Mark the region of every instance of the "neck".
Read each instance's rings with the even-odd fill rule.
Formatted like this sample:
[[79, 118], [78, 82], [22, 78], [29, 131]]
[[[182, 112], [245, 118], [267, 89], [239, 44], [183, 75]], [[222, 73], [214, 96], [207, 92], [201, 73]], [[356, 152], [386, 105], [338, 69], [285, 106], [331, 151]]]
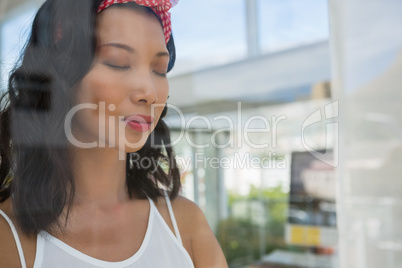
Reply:
[[101, 148], [83, 149], [75, 147], [72, 149], [73, 155], [73, 172], [75, 184], [75, 195], [73, 205], [85, 205], [83, 204], [93, 205], [101, 207], [109, 207], [129, 200], [128, 190], [126, 184], [126, 159], [122, 160], [119, 159], [119, 151], [114, 148]]

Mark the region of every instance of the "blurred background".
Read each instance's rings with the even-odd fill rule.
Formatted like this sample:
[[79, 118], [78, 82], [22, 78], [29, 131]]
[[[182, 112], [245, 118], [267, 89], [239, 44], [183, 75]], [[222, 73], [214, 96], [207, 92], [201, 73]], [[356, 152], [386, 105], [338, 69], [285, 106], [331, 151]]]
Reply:
[[[197, 203], [202, 209], [224, 252], [230, 267], [391, 267], [402, 267], [402, 178], [402, 104], [402, 16], [402, 1], [396, 0], [220, 0], [182, 1], [172, 9], [172, 23], [177, 52], [176, 66], [170, 74], [170, 108], [167, 118], [182, 175], [182, 194]], [[5, 91], [8, 73], [13, 67], [28, 36], [33, 17], [42, 0], [0, 0], [0, 88]]]

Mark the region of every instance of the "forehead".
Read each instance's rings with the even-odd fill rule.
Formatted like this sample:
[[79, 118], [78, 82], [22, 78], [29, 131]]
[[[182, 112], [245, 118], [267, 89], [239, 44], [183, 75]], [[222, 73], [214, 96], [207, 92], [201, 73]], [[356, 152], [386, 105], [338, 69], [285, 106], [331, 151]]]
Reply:
[[132, 7], [112, 6], [99, 13], [97, 19], [97, 37], [100, 44], [119, 41], [134, 44], [147, 43], [148, 45], [165, 47], [164, 33], [160, 22], [154, 14], [143, 7]]

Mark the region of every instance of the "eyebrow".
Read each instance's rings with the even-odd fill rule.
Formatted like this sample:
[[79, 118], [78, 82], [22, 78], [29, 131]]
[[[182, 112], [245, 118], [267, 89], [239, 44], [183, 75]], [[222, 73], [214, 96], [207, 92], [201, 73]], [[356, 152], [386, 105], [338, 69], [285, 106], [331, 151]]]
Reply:
[[118, 48], [123, 49], [131, 53], [135, 53], [135, 50], [131, 47], [127, 45], [119, 43], [111, 42], [112, 43], [107, 43], [99, 46], [101, 47], [110, 46]]
[[[118, 48], [123, 49], [131, 53], [135, 53], [136, 51], [131, 47], [127, 45], [119, 43], [113, 42], [109, 43], [107, 43], [99, 46], [101, 47], [110, 46]], [[156, 54], [157, 57], [170, 57], [170, 54], [168, 52], [162, 51]]]
[[166, 57], [170, 58], [170, 54], [167, 52], [159, 52], [155, 55], [158, 57]]

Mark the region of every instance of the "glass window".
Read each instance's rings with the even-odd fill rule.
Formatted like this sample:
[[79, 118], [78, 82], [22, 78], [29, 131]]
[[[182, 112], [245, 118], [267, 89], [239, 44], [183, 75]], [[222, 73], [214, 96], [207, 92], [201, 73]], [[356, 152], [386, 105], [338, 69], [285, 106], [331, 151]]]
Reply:
[[0, 68], [1, 74], [0, 89], [5, 90], [7, 83], [8, 77], [10, 72], [13, 68], [28, 37], [29, 31], [31, 27], [33, 18], [36, 11], [36, 7], [32, 5], [27, 5], [29, 6], [19, 7], [15, 12], [11, 12], [8, 14], [6, 14], [6, 18], [1, 26], [0, 30], [1, 36], [0, 40], [1, 56]]
[[328, 39], [329, 35], [328, 14], [328, 5], [327, 0], [259, 0], [259, 13], [261, 48], [263, 52], [279, 50], [291, 47], [296, 47], [303, 44], [315, 42]]
[[227, 63], [246, 56], [245, 4], [243, 0], [223, 0], [219, 1], [209, 0], [203, 1], [183, 1], [178, 5], [172, 9], [172, 25], [177, 51], [177, 64], [172, 73], [188, 72], [199, 68]]

